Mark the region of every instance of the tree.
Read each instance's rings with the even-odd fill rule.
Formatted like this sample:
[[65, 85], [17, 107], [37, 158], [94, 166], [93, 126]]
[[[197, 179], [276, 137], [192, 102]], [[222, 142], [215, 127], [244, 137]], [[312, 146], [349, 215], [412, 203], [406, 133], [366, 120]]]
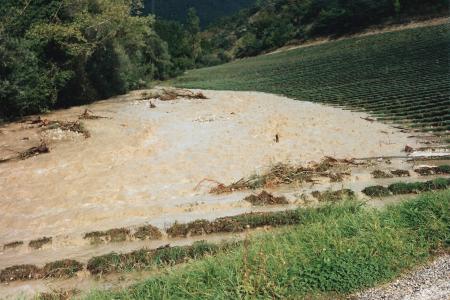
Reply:
[[196, 11], [194, 8], [190, 8], [188, 11], [186, 23], [186, 29], [189, 36], [189, 41], [191, 48], [191, 57], [195, 62], [197, 59], [201, 54], [201, 48], [200, 25], [200, 20], [196, 13]]

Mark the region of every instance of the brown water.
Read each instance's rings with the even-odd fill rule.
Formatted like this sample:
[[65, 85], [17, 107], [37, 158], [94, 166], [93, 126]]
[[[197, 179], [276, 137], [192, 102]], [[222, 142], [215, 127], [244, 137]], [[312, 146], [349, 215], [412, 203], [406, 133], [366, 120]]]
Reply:
[[[199, 182], [206, 178], [227, 184], [261, 171], [278, 162], [304, 163], [319, 160], [327, 155], [340, 158], [383, 156], [399, 156], [406, 143], [414, 147], [417, 143], [406, 134], [386, 125], [361, 119], [367, 115], [307, 102], [296, 101], [274, 95], [252, 92], [228, 92], [206, 91], [207, 100], [154, 101], [158, 108], [150, 109], [148, 101], [141, 100], [141, 91], [90, 105], [53, 112], [44, 117], [53, 120], [75, 120], [87, 107], [98, 115], [109, 118], [83, 121], [92, 136], [87, 140], [80, 135], [56, 130], [44, 133], [23, 123], [8, 124], [0, 128], [0, 159], [34, 145], [42, 138], [50, 144], [51, 152], [22, 161], [13, 161], [0, 164], [0, 245], [17, 240], [26, 241], [44, 236], [53, 236], [53, 243], [37, 251], [24, 246], [0, 252], [0, 269], [15, 264], [31, 263], [39, 265], [61, 258], [74, 258], [84, 262], [91, 257], [113, 251], [126, 251], [165, 242], [144, 242], [122, 243], [93, 247], [81, 238], [86, 232], [122, 227], [131, 227], [148, 223], [163, 228], [174, 222], [203, 218], [207, 219], [253, 211], [250, 204], [242, 200], [250, 191], [217, 196], [208, 194], [211, 183], [205, 183], [195, 188]], [[358, 170], [342, 184], [330, 185], [327, 180], [318, 186], [297, 186], [271, 192], [286, 194], [293, 205], [307, 205], [300, 195], [316, 189], [351, 187], [359, 190], [374, 180], [368, 175], [370, 168]], [[391, 168], [412, 168], [405, 161], [393, 161]], [[274, 142], [278, 133], [279, 143]]]

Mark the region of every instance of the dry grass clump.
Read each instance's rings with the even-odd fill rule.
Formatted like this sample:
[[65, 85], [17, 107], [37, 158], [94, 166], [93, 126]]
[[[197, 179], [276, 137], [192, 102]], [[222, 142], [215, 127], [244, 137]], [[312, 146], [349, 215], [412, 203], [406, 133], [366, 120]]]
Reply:
[[34, 265], [18, 265], [10, 267], [0, 271], [0, 282], [8, 282], [20, 280], [29, 280], [47, 278], [65, 278], [72, 277], [79, 271], [83, 270], [83, 264], [76, 261], [67, 259], [53, 262], [46, 264], [42, 269]]
[[348, 189], [340, 189], [342, 190], [332, 191], [326, 191], [322, 192], [316, 191], [312, 192], [312, 196], [322, 202], [335, 202], [347, 199], [351, 199], [355, 197], [355, 193], [352, 190]]
[[0, 271], [0, 282], [7, 282], [19, 280], [24, 280], [37, 279], [42, 278], [42, 274], [41, 270], [37, 267], [33, 265], [18, 265], [10, 267]]
[[150, 225], [144, 225], [146, 226], [142, 226], [137, 229], [133, 236], [138, 239], [143, 240], [147, 239], [154, 240], [160, 239], [162, 238], [162, 234], [158, 228], [154, 226]]
[[273, 205], [284, 205], [289, 204], [288, 200], [284, 196], [276, 197], [269, 193], [263, 190], [260, 194], [256, 195], [251, 195], [244, 198], [244, 201], [250, 202], [251, 204], [256, 206]]
[[399, 169], [397, 170], [393, 170], [392, 169], [391, 174], [397, 177], [410, 177], [410, 174], [408, 170], [403, 170]]
[[9, 249], [16, 248], [24, 244], [24, 242], [22, 241], [13, 241], [15, 242], [11, 242], [3, 245], [3, 248], [4, 250]]
[[385, 172], [381, 170], [374, 170], [371, 174], [373, 177], [374, 178], [378, 179], [383, 178], [393, 178], [393, 175]]
[[297, 224], [301, 221], [297, 210], [285, 210], [287, 211], [275, 212], [271, 212], [249, 213], [235, 216], [219, 218], [213, 221], [203, 220], [198, 220], [185, 224], [175, 223], [169, 228], [166, 231], [169, 237], [181, 237], [196, 236], [205, 234], [241, 232], [247, 229], [268, 226], [276, 226]]
[[38, 239], [30, 241], [28, 245], [32, 248], [35, 249], [39, 249], [43, 246], [52, 242], [52, 237], [43, 237]]
[[440, 166], [423, 166], [416, 169], [414, 171], [419, 174], [423, 176], [437, 175], [441, 175], [450, 174], [450, 165], [444, 165]]
[[316, 177], [328, 177], [332, 181], [342, 181], [344, 176], [350, 175], [348, 168], [351, 165], [359, 165], [352, 160], [344, 159], [337, 159], [330, 157], [325, 157], [320, 163], [312, 163], [309, 167], [290, 165], [292, 164], [281, 163], [277, 164], [270, 168], [267, 172], [260, 175], [254, 175], [246, 179], [243, 178], [229, 185], [218, 183], [217, 186], [211, 189], [209, 193], [218, 194], [229, 193], [235, 191], [248, 189], [269, 188], [285, 184], [301, 183], [310, 182], [314, 182]]
[[116, 229], [112, 229], [105, 231], [96, 231], [90, 232], [85, 234], [84, 239], [89, 239], [93, 245], [94, 244], [108, 242], [122, 242], [127, 240], [127, 239], [130, 235], [130, 230], [126, 228], [114, 228]]
[[90, 259], [87, 265], [87, 269], [94, 275], [125, 271], [138, 270], [166, 265], [171, 265], [185, 262], [190, 259], [194, 259], [202, 257], [206, 255], [211, 255], [229, 248], [230, 244], [219, 245], [208, 243], [204, 241], [199, 241], [190, 246], [164, 247], [152, 250], [147, 249], [143, 249], [123, 254], [111, 253]]
[[65, 260], [61, 260], [49, 263], [44, 266], [41, 272], [45, 278], [49, 277], [56, 278], [71, 277], [75, 275], [79, 271], [83, 270], [83, 264], [80, 263], [74, 260], [67, 259]]

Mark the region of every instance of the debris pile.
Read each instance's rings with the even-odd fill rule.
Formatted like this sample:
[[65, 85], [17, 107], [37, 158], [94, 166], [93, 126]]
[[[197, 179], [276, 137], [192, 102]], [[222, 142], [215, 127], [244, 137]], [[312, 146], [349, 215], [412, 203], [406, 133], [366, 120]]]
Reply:
[[31, 157], [41, 154], [45, 153], [49, 153], [50, 151], [48, 147], [45, 142], [41, 142], [41, 143], [39, 146], [33, 147], [30, 148], [20, 153], [19, 152], [18, 158], [24, 160]]
[[141, 93], [141, 100], [158, 99], [162, 101], [169, 101], [178, 99], [182, 98], [187, 99], [209, 99], [201, 92], [194, 92], [189, 90], [181, 89], [174, 89], [164, 88], [160, 89], [155, 89]]
[[44, 120], [46, 121], [43, 126], [45, 130], [60, 129], [64, 131], [71, 131], [73, 132], [82, 134], [85, 138], [89, 138], [91, 136], [90, 135], [89, 131], [85, 128], [84, 124], [78, 121], [48, 121]]
[[243, 178], [229, 185], [219, 183], [209, 191], [211, 192], [209, 193], [218, 194], [228, 193], [241, 190], [263, 188], [270, 188], [285, 184], [291, 184], [295, 183], [299, 184], [307, 182], [312, 183], [316, 182], [315, 178], [322, 177], [327, 177], [333, 182], [342, 181], [344, 177], [350, 175], [349, 166], [361, 165], [363, 163], [357, 163], [353, 160], [347, 159], [337, 159], [330, 157], [325, 157], [321, 162], [317, 163], [313, 162], [308, 167], [292, 165], [283, 163], [277, 164], [270, 168], [267, 172], [260, 175], [256, 174], [246, 179]]
[[273, 205], [284, 205], [289, 204], [288, 200], [284, 196], [276, 197], [269, 193], [265, 191], [263, 191], [258, 195], [251, 195], [244, 198], [244, 201], [250, 202], [251, 204], [256, 206]]
[[86, 110], [77, 118], [80, 120], [89, 120], [104, 119], [108, 117], [99, 116], [94, 114], [91, 110], [87, 109], [84, 109]]

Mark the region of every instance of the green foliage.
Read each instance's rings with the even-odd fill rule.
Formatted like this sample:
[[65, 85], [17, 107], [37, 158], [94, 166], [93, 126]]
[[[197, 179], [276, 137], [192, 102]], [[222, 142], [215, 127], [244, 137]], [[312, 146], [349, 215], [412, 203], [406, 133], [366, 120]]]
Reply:
[[154, 276], [136, 286], [117, 292], [104, 292], [92, 293], [87, 299], [239, 299], [243, 298], [248, 299], [297, 299], [337, 293], [343, 296], [358, 290], [391, 280], [406, 270], [428, 259], [432, 250], [448, 246], [450, 221], [449, 212], [449, 203], [450, 192], [424, 195], [414, 200], [390, 207], [383, 211], [363, 209], [359, 203], [345, 202], [316, 209], [301, 210], [302, 224], [293, 226], [270, 233], [259, 234], [244, 242], [236, 248], [225, 253], [220, 252], [215, 256], [202, 259], [176, 271]]
[[7, 0], [0, 10], [1, 27], [0, 52], [2, 58], [0, 85], [0, 118], [11, 118], [44, 111], [53, 108], [87, 103], [99, 98], [104, 98], [146, 85], [150, 80], [167, 78], [171, 64], [166, 44], [153, 32], [153, 18], [138, 16], [139, 1], [130, 0], [120, 1], [87, 0], [74, 2], [66, 0], [38, 1], [13, 1]]
[[448, 25], [439, 25], [342, 40], [269, 55], [251, 58], [215, 67], [195, 70], [174, 80], [174, 84], [180, 87], [225, 90], [258, 91], [284, 95], [294, 99], [337, 105], [366, 111], [384, 121], [401, 123], [404, 127], [415, 126], [416, 130], [439, 132], [443, 134], [450, 129], [450, 86], [448, 82]]
[[243, 8], [251, 6], [256, 0], [234, 0], [230, 1], [216, 0], [182, 0], [184, 1], [176, 0], [145, 0], [144, 2], [145, 6], [144, 13], [148, 14], [152, 13], [152, 3], [154, 2], [155, 15], [161, 18], [168, 20], [176, 21], [181, 23], [185, 22], [187, 13], [190, 8], [194, 8], [199, 14], [201, 25], [204, 28], [210, 24], [216, 22], [219, 18], [233, 14]]
[[216, 36], [215, 48], [233, 52], [236, 57], [251, 56], [277, 48], [284, 45], [290, 41], [302, 41], [321, 36], [337, 36], [350, 33], [387, 21], [401, 22], [409, 17], [448, 13], [448, 1], [442, 0], [425, 1], [409, 0], [355, 0], [351, 1], [337, 0], [326, 1], [322, 0], [262, 0], [257, 2], [255, 6], [241, 11], [237, 14], [227, 17], [208, 28], [208, 37], [212, 35]]

